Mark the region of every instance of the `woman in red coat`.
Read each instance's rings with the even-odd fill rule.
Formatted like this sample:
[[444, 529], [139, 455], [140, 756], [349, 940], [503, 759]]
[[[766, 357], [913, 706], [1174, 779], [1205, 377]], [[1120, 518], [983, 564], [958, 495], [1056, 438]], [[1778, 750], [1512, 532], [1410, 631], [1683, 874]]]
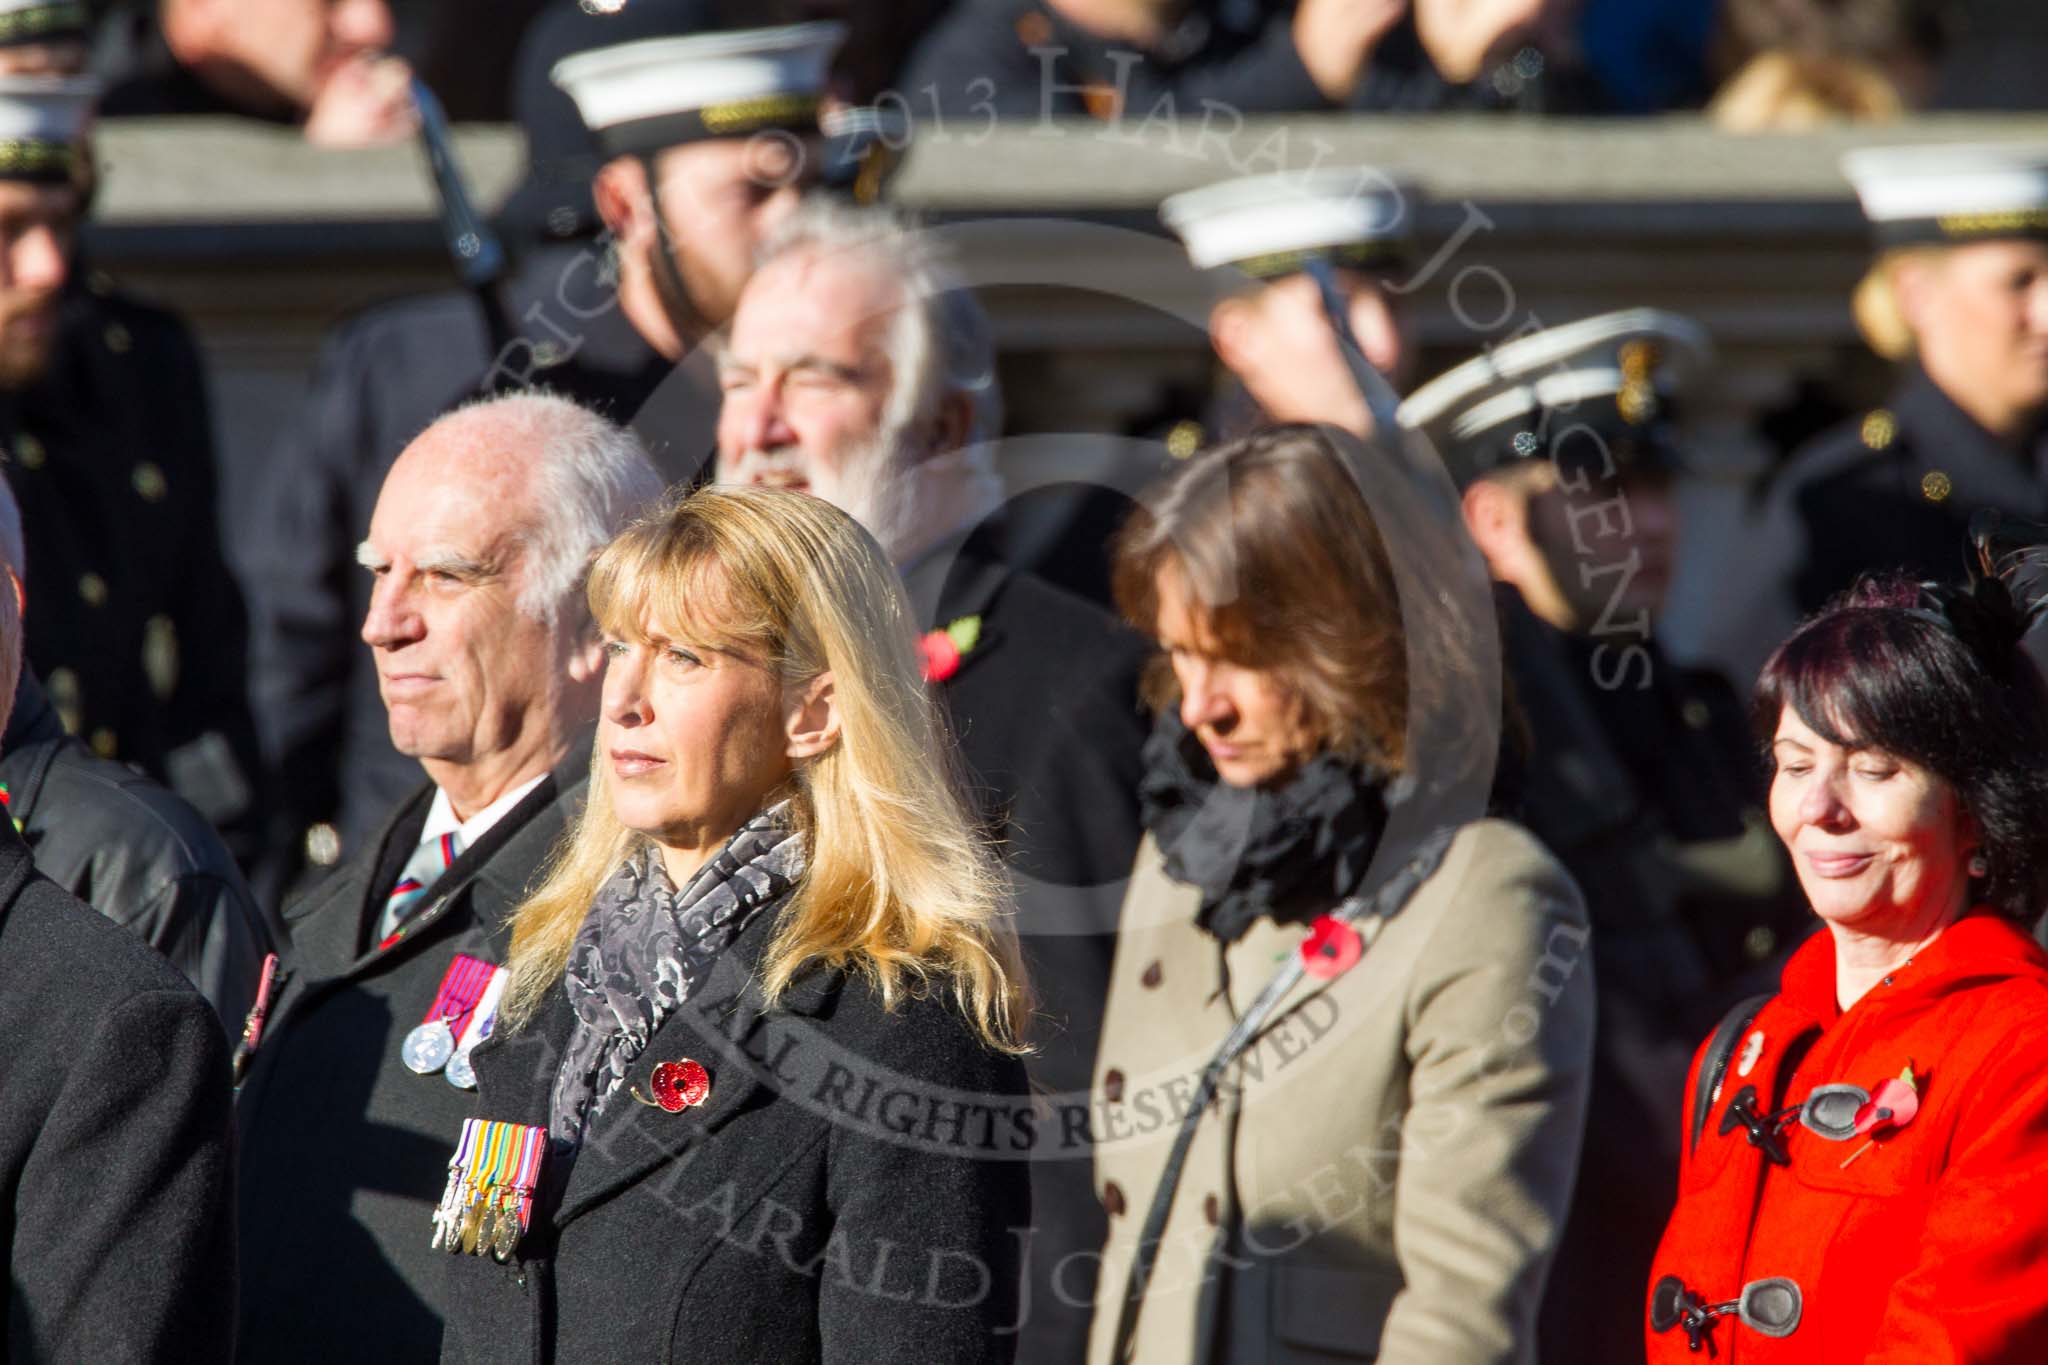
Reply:
[[1678, 1201], [1651, 1271], [1647, 1341], [1652, 1363], [1712, 1358], [1720, 1365], [1940, 1365], [2041, 1365], [2048, 1360], [2048, 958], [2017, 922], [2048, 906], [2048, 699], [2017, 644], [2025, 619], [1995, 578], [1970, 591], [1868, 584], [1802, 627], [1763, 668], [1754, 711], [1773, 764], [1769, 811], [1825, 932], [1810, 938], [1785, 967], [1780, 991], [1743, 1023], [1740, 1010], [1696, 1058], [1687, 1091], [1685, 1160]]

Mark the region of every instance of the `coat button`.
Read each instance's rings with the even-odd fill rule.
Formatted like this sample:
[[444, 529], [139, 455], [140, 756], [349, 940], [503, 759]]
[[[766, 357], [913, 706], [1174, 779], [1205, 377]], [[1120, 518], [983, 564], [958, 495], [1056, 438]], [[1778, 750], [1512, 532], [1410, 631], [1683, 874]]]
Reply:
[[90, 747], [97, 756], [103, 759], [112, 759], [116, 757], [118, 744], [116, 734], [110, 729], [103, 727], [93, 730], [89, 741]]
[[1125, 1076], [1119, 1069], [1111, 1068], [1103, 1076], [1103, 1091], [1106, 1099], [1111, 1103], [1121, 1102], [1124, 1090]]
[[340, 836], [335, 826], [324, 821], [308, 827], [305, 836], [305, 853], [309, 862], [318, 867], [330, 867], [339, 862], [342, 850]]
[[136, 494], [145, 501], [154, 503], [162, 500], [167, 492], [167, 480], [161, 467], [152, 461], [142, 461], [135, 466], [131, 474], [131, 484]]
[[1220, 1205], [1217, 1195], [1213, 1192], [1205, 1195], [1203, 1203], [1203, 1212], [1205, 1219], [1211, 1227], [1220, 1225]]
[[1119, 1185], [1114, 1180], [1105, 1182], [1102, 1194], [1102, 1202], [1108, 1214], [1113, 1217], [1122, 1215], [1126, 1209], [1125, 1197]]
[[133, 343], [132, 335], [124, 325], [118, 322], [113, 322], [105, 329], [104, 340], [108, 350], [115, 355], [125, 355], [132, 349]]
[[94, 607], [102, 606], [106, 602], [108, 595], [108, 586], [104, 578], [96, 573], [87, 572], [78, 580], [78, 592], [82, 600], [88, 605]]
[[1953, 486], [1950, 478], [1944, 471], [1934, 470], [1926, 474], [1921, 481], [1921, 490], [1924, 498], [1929, 502], [1938, 503], [1945, 501], [1952, 491]]
[[46, 450], [42, 443], [33, 435], [22, 433], [15, 438], [14, 445], [15, 458], [24, 469], [33, 471], [41, 468], [46, 461]]
[[1140, 978], [1141, 985], [1146, 988], [1158, 988], [1163, 978], [1163, 969], [1160, 961], [1154, 960], [1143, 971]]

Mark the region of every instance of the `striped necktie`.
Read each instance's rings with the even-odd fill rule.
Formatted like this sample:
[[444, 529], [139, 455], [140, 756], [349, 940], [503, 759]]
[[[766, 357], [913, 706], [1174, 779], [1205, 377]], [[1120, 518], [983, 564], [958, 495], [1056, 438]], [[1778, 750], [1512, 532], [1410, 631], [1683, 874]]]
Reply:
[[411, 914], [423, 904], [426, 894], [462, 851], [459, 831], [452, 831], [423, 841], [404, 867], [396, 884], [388, 897], [380, 918], [378, 936], [380, 943], [395, 934]]

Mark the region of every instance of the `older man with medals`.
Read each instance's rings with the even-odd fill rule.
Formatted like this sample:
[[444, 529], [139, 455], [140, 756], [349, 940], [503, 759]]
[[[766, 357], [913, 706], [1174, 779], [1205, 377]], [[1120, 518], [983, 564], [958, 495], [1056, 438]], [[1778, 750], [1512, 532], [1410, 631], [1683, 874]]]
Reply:
[[470, 1107], [469, 1052], [491, 1032], [504, 982], [503, 922], [580, 800], [600, 675], [598, 643], [581, 597], [586, 565], [605, 540], [661, 493], [660, 479], [633, 435], [563, 399], [529, 394], [484, 401], [443, 417], [409, 446], [387, 478], [358, 557], [375, 584], [362, 633], [374, 656], [394, 746], [420, 762], [431, 782], [401, 804], [353, 860], [286, 912], [294, 946], [285, 970], [259, 1001], [238, 1060], [244, 1186], [242, 1338], [248, 1358], [266, 1360], [434, 1360], [442, 1322], [438, 1263], [417, 1233], [443, 1182], [446, 1140]]

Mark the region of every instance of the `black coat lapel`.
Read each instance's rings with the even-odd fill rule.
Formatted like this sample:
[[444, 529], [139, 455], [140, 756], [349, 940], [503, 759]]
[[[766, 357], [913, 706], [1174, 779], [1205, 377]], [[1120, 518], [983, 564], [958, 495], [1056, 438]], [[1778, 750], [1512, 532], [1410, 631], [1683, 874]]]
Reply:
[[26, 845], [9, 824], [0, 823], [0, 922], [4, 922], [23, 888], [33, 874], [33, 858]]
[[[696, 993], [658, 1028], [621, 1089], [589, 1126], [555, 1218], [557, 1228], [676, 1158], [738, 1116], [774, 1098], [780, 1084], [774, 1064], [814, 1023], [840, 981], [836, 973], [812, 970], [793, 983], [774, 1011], [765, 1011], [755, 978], [762, 950], [773, 933], [777, 916], [764, 912], [719, 959]], [[711, 1092], [704, 1104], [674, 1114], [633, 1099], [630, 1086], [652, 1098], [651, 1073], [660, 1063], [697, 1060], [711, 1076]]]
[[985, 526], [962, 539], [934, 549], [904, 576], [905, 587], [921, 632], [941, 630], [966, 617], [981, 617], [980, 633], [973, 649], [965, 653], [948, 682], [982, 661], [1002, 639], [1002, 625], [992, 611], [1013, 571], [989, 550], [994, 533]]
[[303, 983], [345, 976], [357, 960], [365, 923], [373, 923], [378, 909], [419, 837], [435, 789], [428, 783], [402, 802], [379, 830], [366, 856], [353, 860], [308, 893], [304, 901], [288, 907], [284, 917], [292, 935], [288, 965]]

